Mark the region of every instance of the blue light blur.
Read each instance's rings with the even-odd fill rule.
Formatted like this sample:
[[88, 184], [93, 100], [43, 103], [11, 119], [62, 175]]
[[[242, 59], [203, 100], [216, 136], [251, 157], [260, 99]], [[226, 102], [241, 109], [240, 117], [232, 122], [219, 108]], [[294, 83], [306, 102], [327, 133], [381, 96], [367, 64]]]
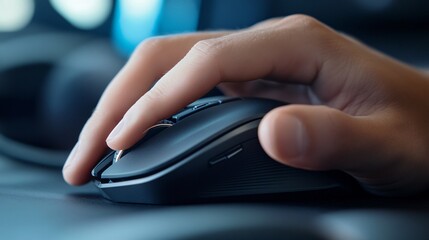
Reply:
[[149, 37], [170, 34], [194, 31], [198, 28], [198, 24], [201, 0], [146, 0], [142, 1], [136, 0], [119, 0], [115, 10], [113, 24], [113, 40], [120, 52], [128, 56], [140, 42]]

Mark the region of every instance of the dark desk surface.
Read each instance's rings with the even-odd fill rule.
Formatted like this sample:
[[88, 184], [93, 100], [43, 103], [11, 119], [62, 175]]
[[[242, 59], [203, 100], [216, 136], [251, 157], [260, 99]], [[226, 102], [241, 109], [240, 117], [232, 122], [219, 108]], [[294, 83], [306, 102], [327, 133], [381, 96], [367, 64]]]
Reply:
[[90, 184], [83, 187], [71, 187], [64, 183], [59, 169], [51, 169], [0, 158], [0, 233], [3, 239], [167, 239], [283, 239], [287, 236], [291, 239], [429, 239], [429, 196], [400, 199], [388, 199], [365, 196], [310, 196], [266, 202], [222, 203], [162, 206], [112, 203], [102, 199], [97, 190]]

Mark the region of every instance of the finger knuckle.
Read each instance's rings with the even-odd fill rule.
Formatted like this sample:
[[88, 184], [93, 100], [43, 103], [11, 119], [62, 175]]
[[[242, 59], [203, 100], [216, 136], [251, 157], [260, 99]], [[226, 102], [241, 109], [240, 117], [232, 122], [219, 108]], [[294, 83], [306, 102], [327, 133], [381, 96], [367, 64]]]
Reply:
[[287, 25], [293, 27], [301, 29], [309, 30], [313, 30], [322, 28], [324, 26], [319, 21], [312, 17], [306, 15], [298, 14], [294, 14], [296, 15], [292, 15], [285, 17], [282, 21], [281, 19], [281, 24]]
[[166, 39], [163, 37], [152, 37], [146, 39], [140, 43], [139, 44], [134, 51], [133, 55], [139, 57], [152, 57], [155, 55], [160, 53], [165, 46], [166, 44]]
[[340, 53], [347, 46], [346, 42], [342, 36], [325, 25], [316, 19], [312, 17], [305, 15], [299, 14], [284, 17], [277, 26], [282, 31], [292, 32], [300, 39], [306, 39], [306, 41], [316, 48], [321, 50], [321, 55], [326, 56], [331, 56]]
[[153, 102], [155, 103], [158, 102], [167, 95], [166, 92], [167, 87], [162, 81], [158, 81], [153, 88], [148, 91], [144, 96], [146, 101]]
[[207, 40], [202, 40], [198, 42], [192, 47], [191, 52], [196, 55], [200, 57], [204, 57], [210, 59], [215, 58], [220, 54], [222, 53], [224, 45], [222, 39], [205, 39]]

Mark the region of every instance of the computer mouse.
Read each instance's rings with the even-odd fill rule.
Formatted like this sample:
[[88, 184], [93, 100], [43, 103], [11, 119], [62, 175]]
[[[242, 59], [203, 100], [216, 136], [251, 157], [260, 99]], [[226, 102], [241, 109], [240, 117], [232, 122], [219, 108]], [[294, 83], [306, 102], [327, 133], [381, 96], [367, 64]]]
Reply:
[[191, 104], [178, 113], [163, 121], [148, 131], [141, 141], [131, 148], [124, 151], [113, 151], [103, 158], [95, 167], [92, 172], [93, 180], [106, 198], [116, 202], [159, 204], [179, 203], [231, 198], [245, 198], [251, 196], [259, 196], [320, 190], [342, 187], [343, 183], [336, 172], [319, 172], [296, 169], [282, 164], [270, 158], [263, 150], [258, 140], [257, 129], [262, 117], [272, 109], [287, 104], [274, 100], [250, 98], [212, 97], [200, 100]]

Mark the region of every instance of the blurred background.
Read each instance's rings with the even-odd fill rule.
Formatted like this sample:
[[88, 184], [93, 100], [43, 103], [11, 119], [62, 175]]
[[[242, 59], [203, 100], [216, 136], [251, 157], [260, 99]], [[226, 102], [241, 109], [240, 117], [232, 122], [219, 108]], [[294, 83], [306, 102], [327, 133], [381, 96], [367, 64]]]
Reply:
[[69, 150], [76, 140], [82, 126], [91, 113], [104, 88], [119, 70], [138, 43], [148, 37], [160, 35], [215, 29], [241, 29], [268, 18], [299, 13], [311, 15], [334, 28], [357, 38], [369, 45], [392, 56], [415, 66], [424, 68], [429, 66], [429, 2], [424, 0], [350, 0], [346, 1], [330, 0], [319, 1], [299, 0], [100, 0], [0, 0], [0, 141], [12, 141], [41, 148]]

